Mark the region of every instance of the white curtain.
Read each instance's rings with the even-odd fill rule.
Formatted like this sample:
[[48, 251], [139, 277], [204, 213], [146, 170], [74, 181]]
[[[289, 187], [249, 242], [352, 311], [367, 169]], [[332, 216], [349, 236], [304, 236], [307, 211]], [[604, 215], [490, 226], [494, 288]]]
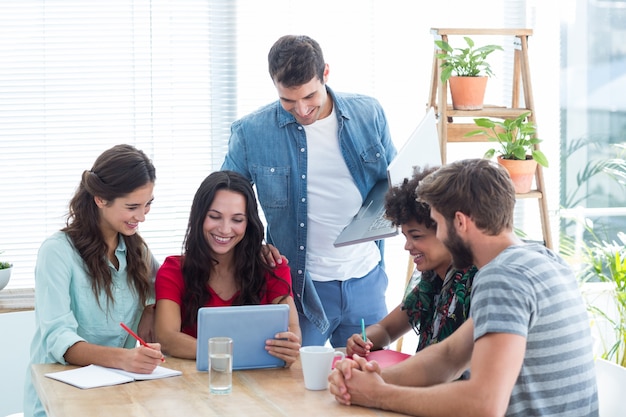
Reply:
[[[433, 44], [430, 27], [467, 27], [468, 16], [475, 27], [524, 27], [524, 0], [483, 0], [472, 2], [449, 0], [430, 5], [412, 0], [389, 1], [361, 0], [302, 2], [295, 0], [112, 0], [104, 2], [89, 0], [0, 0], [0, 252], [0, 260], [8, 260], [15, 265], [9, 288], [32, 287], [34, 265], [38, 248], [45, 238], [63, 226], [68, 203], [84, 169], [89, 169], [100, 152], [118, 143], [130, 143], [145, 151], [154, 161], [157, 171], [154, 206], [140, 230], [159, 261], [180, 251], [193, 193], [204, 177], [221, 165], [232, 120], [277, 98], [267, 71], [267, 52], [277, 38], [286, 33], [308, 34], [320, 42], [331, 68], [329, 85], [337, 90], [363, 93], [378, 97], [386, 111], [395, 143], [401, 147], [423, 115], [428, 92]], [[390, 240], [389, 254], [399, 256], [398, 262], [387, 262], [388, 268], [397, 268], [403, 278], [407, 258], [399, 241], [397, 251]]]
[[0, 257], [15, 264], [10, 287], [32, 286], [34, 264], [38, 247], [45, 238], [63, 226], [68, 203], [84, 170], [89, 169], [99, 154], [115, 144], [129, 143], [143, 150], [152, 158], [157, 170], [154, 209], [140, 228], [143, 235], [160, 260], [167, 254], [179, 252], [192, 196], [200, 182], [216, 164], [215, 148], [221, 145], [210, 140], [213, 127], [210, 74], [211, 35], [208, 22], [214, 12], [206, 1], [163, 0], [61, 1], [0, 1], [0, 249], [5, 251]]

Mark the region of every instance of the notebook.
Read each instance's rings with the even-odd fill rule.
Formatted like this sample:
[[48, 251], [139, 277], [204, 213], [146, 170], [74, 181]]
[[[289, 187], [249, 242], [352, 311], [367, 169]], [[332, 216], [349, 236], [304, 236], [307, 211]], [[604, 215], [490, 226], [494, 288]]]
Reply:
[[[365, 358], [369, 361], [376, 360], [382, 370], [385, 368], [403, 361], [408, 358], [412, 356], [412, 355], [391, 349], [382, 349], [380, 350], [371, 351]], [[335, 363], [337, 360], [336, 358], [333, 362], [333, 368]]]
[[157, 366], [152, 373], [148, 374], [133, 373], [118, 369], [103, 367], [94, 364], [74, 369], [49, 373], [46, 373], [45, 376], [77, 387], [83, 389], [115, 385], [131, 382], [138, 380], [149, 380], [181, 375], [182, 371]]
[[334, 242], [334, 246], [338, 247], [390, 237], [398, 234], [398, 228], [393, 226], [390, 221], [384, 218], [385, 208], [385, 196], [390, 187], [401, 183], [406, 178], [412, 178], [414, 166], [427, 167], [441, 166], [441, 156], [435, 116], [433, 108], [430, 108], [410, 137], [389, 165], [387, 172], [387, 179], [378, 181], [368, 195], [359, 211]]
[[276, 333], [288, 331], [289, 306], [285, 304], [270, 304], [266, 305], [231, 306], [225, 307], [203, 307], [198, 310], [198, 323], [196, 365], [198, 371], [208, 371], [208, 340], [212, 337], [229, 337], [233, 339], [233, 370], [265, 368], [281, 367], [285, 366], [285, 362], [269, 354], [265, 349], [265, 340], [273, 339]]

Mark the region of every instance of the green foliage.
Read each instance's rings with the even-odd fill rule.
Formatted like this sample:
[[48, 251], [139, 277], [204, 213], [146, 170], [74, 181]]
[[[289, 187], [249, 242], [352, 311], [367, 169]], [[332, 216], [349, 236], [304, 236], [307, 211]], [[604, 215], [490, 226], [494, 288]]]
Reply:
[[494, 75], [487, 60], [487, 56], [497, 50], [503, 50], [502, 46], [494, 45], [488, 45], [476, 48], [473, 40], [468, 37], [463, 37], [468, 46], [467, 48], [452, 48], [449, 43], [442, 40], [435, 40], [436, 46], [444, 52], [437, 54], [437, 58], [442, 59], [441, 70], [441, 81], [445, 83], [453, 75], [475, 77], [483, 75], [490, 76]]
[[626, 367], [626, 234], [622, 232], [617, 233], [618, 238], [621, 242], [603, 240], [597, 236], [593, 230], [593, 224], [587, 219], [585, 226], [592, 238], [590, 242], [585, 244], [583, 251], [582, 268], [579, 273], [579, 277], [582, 282], [598, 281], [610, 284], [611, 297], [615, 305], [617, 314], [615, 315], [596, 306], [589, 304], [588, 309], [595, 318], [600, 318], [609, 323], [615, 334], [615, 342], [608, 347], [603, 339], [604, 350], [602, 357]]
[[[464, 136], [469, 137], [479, 135], [483, 135], [488, 137], [489, 141], [498, 142], [500, 146], [497, 152], [505, 159], [516, 160], [525, 160], [528, 154], [539, 164], [544, 167], [548, 167], [548, 162], [546, 156], [539, 150], [533, 146], [543, 141], [535, 137], [536, 129], [535, 125], [527, 119], [531, 112], [526, 112], [514, 119], [504, 119], [503, 121], [493, 120], [486, 118], [478, 118], [474, 119], [474, 123], [479, 127], [484, 128], [469, 132]], [[483, 157], [491, 159], [497, 151], [493, 148], [487, 151]]]
[[[592, 192], [585, 192], [590, 181], [599, 176], [607, 177], [626, 189], [626, 143], [614, 143], [607, 145], [605, 138], [589, 138], [585, 137], [572, 142], [567, 148], [565, 152], [568, 158], [572, 157], [577, 151], [586, 151], [587, 157], [587, 163], [577, 172], [575, 185], [568, 192], [564, 199], [563, 207], [568, 208], [573, 208], [579, 206], [586, 200], [595, 194]], [[597, 155], [606, 155], [611, 153], [611, 156], [598, 158], [591, 157]], [[605, 192], [605, 190], [599, 190], [595, 193]]]
[[[12, 266], [13, 265], [8, 262], [4, 262], [0, 261], [0, 270], [5, 269], [11, 268]], [[0, 251], [0, 254], [4, 253], [2, 252], [4, 251]]]
[[[616, 234], [616, 240], [607, 237], [601, 238], [595, 230], [593, 222], [589, 219], [575, 220], [564, 219], [563, 231], [574, 226], [580, 226], [582, 230], [586, 231], [584, 240], [578, 242], [570, 235], [561, 233], [559, 247], [560, 253], [574, 265], [578, 267], [577, 276], [581, 283], [599, 282], [609, 286], [611, 305], [595, 303], [593, 297], [586, 293], [588, 310], [593, 318], [594, 325], [600, 326], [601, 322], [607, 323], [614, 337], [608, 340], [606, 334], [599, 330], [603, 350], [601, 357], [626, 367], [626, 235], [623, 231]], [[599, 176], [606, 176], [622, 187], [626, 187], [626, 143], [613, 143], [607, 148], [607, 137], [584, 137], [569, 144], [566, 150], [566, 157], [570, 158], [579, 150], [588, 155], [602, 155], [587, 161], [578, 171], [575, 185], [565, 198], [563, 206], [567, 208], [578, 207], [590, 197], [604, 190], [586, 192], [590, 181]], [[608, 232], [602, 235], [608, 236]]]

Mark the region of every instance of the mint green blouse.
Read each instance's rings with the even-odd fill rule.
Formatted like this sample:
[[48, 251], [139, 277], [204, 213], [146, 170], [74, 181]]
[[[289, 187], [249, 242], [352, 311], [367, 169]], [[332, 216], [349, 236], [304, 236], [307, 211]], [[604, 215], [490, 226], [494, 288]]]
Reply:
[[[139, 298], [127, 278], [126, 245], [121, 235], [116, 250], [116, 256], [119, 262], [119, 270], [109, 263], [113, 283], [112, 290], [114, 302], [107, 304], [106, 292], [102, 291], [96, 300], [88, 273], [78, 252], [64, 232], [57, 232], [44, 241], [39, 250], [35, 270], [35, 332], [31, 345], [31, 364], [46, 363], [67, 363], [64, 358], [66, 351], [77, 342], [82, 341], [104, 346], [133, 348], [137, 343], [119, 324], [123, 322], [136, 330], [144, 308], [139, 302]], [[25, 416], [46, 416], [31, 382], [30, 367], [26, 371], [26, 381], [24, 403]], [[155, 258], [150, 253], [152, 283], [159, 265]]]

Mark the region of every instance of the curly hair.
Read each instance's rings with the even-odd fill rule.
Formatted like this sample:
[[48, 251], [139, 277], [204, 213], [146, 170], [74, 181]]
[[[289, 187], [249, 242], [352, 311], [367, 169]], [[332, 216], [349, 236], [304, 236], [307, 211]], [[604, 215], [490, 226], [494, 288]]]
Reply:
[[422, 179], [437, 169], [436, 167], [426, 167], [422, 169], [416, 166], [414, 169], [412, 179], [405, 178], [401, 184], [393, 186], [387, 193], [385, 197], [385, 217], [391, 221], [394, 226], [400, 226], [411, 221], [415, 221], [424, 225], [428, 228], [436, 229], [436, 225], [430, 216], [430, 208], [428, 204], [417, 201], [416, 189]]

